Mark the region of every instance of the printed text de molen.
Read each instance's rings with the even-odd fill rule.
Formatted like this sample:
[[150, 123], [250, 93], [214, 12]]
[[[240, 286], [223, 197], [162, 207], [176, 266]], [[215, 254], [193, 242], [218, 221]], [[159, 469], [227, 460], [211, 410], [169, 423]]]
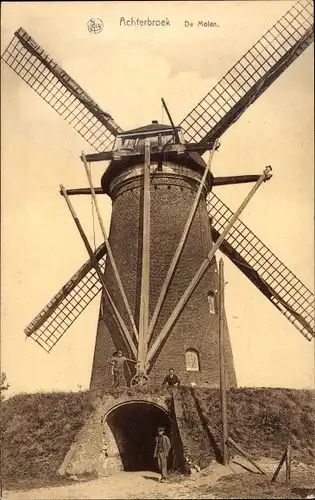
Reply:
[[208, 21], [198, 21], [197, 23], [195, 22], [185, 20], [184, 24], [186, 28], [187, 27], [219, 27], [219, 26], [216, 22]]

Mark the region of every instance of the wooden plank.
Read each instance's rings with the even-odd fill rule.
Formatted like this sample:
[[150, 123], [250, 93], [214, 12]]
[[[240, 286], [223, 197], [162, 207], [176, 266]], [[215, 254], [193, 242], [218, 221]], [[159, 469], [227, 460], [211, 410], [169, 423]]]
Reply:
[[271, 480], [271, 482], [277, 481], [276, 480], [276, 479], [286, 459], [287, 453], [287, 449], [286, 449], [280, 460], [276, 470]]
[[[66, 192], [68, 196], [75, 195], [91, 195], [91, 190], [88, 188], [76, 188], [72, 189], [66, 189]], [[98, 187], [94, 189], [96, 195], [100, 194], [103, 194], [104, 196], [104, 192], [102, 188], [100, 187]]]
[[290, 483], [291, 479], [291, 443], [290, 438], [289, 440], [286, 451], [286, 482], [287, 484]]
[[259, 180], [260, 175], [241, 175], [237, 176], [229, 176], [215, 177], [213, 180], [213, 186], [230, 185], [232, 184], [247, 183], [257, 182], [258, 178]]
[[149, 312], [150, 263], [150, 143], [147, 138], [145, 141], [145, 158], [143, 170], [143, 223], [142, 246], [142, 262], [141, 285], [140, 310], [139, 325], [138, 355], [137, 360], [138, 360], [137, 371], [139, 373], [145, 373], [145, 363], [148, 345]]
[[266, 471], [265, 471], [256, 463], [251, 455], [243, 450], [231, 437], [228, 437], [227, 441], [240, 453], [257, 469], [264, 475], [267, 475]]

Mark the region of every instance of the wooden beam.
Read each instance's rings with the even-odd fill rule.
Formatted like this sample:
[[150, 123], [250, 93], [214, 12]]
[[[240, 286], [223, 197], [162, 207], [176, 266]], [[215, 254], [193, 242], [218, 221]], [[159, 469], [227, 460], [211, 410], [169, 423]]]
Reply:
[[228, 437], [228, 443], [229, 443], [240, 453], [258, 470], [264, 475], [267, 475], [267, 472], [263, 469], [256, 463], [251, 455], [243, 450], [232, 438]]
[[179, 139], [178, 131], [177, 131], [175, 126], [168, 108], [164, 99], [162, 98], [161, 97], [162, 104], [167, 114], [169, 120], [172, 126], [175, 138], [175, 142], [178, 143], [180, 142]]
[[150, 281], [149, 277], [150, 269], [150, 143], [147, 138], [145, 141], [145, 158], [143, 170], [143, 220], [142, 243], [142, 262], [141, 285], [140, 310], [139, 327], [138, 354], [137, 361], [138, 359], [137, 371], [144, 374], [146, 370], [145, 363], [148, 345], [149, 310], [149, 291]]
[[[141, 153], [136, 150], [130, 152], [122, 150], [114, 150], [116, 151], [105, 152], [99, 153], [87, 154], [85, 158], [88, 163], [103, 161], [107, 161], [116, 160], [121, 157], [136, 156], [140, 156], [141, 158]], [[199, 151], [203, 154], [206, 150], [212, 150], [215, 140], [209, 142], [200, 144], [198, 143], [192, 143], [183, 145], [183, 151]], [[154, 159], [163, 158], [166, 152], [178, 152], [178, 144], [173, 145], [169, 144], [163, 147], [163, 152], [154, 151]], [[151, 157], [153, 153], [151, 149]], [[81, 160], [83, 161], [82, 155]], [[136, 135], [133, 137], [137, 137]]]
[[286, 463], [286, 482], [287, 484], [290, 483], [291, 479], [291, 441], [289, 438], [289, 440], [286, 451], [286, 459], [285, 457]]
[[287, 453], [287, 449], [286, 449], [281, 458], [278, 465], [276, 470], [271, 480], [271, 482], [274, 482], [276, 479], [286, 459]]
[[123, 286], [116, 264], [109, 242], [106, 233], [104, 224], [101, 215], [92, 181], [91, 175], [86, 159], [84, 152], [82, 152], [82, 158], [84, 166], [89, 183], [92, 197], [93, 201], [97, 214], [99, 222], [102, 232], [104, 240], [107, 250], [108, 257], [112, 266], [115, 277], [127, 312], [130, 321], [136, 338], [138, 341], [138, 332], [133, 316], [126, 294], [124, 290]]
[[[66, 189], [66, 192], [68, 196], [75, 195], [91, 195], [91, 191], [90, 188], [77, 188], [73, 189]], [[103, 194], [105, 193], [101, 187], [98, 187], [93, 189], [96, 195]], [[64, 195], [62, 194], [64, 193], [60, 192], [61, 195]]]
[[[109, 161], [112, 159], [113, 155], [113, 151], [107, 151], [109, 152], [95, 153], [89, 154], [85, 156], [87, 162], [92, 163], [92, 162], [105, 161]], [[82, 156], [80, 158], [83, 162], [83, 156]]]
[[179, 301], [175, 307], [169, 318], [166, 322], [160, 333], [150, 348], [148, 354], [148, 361], [152, 361], [151, 360], [159, 348], [170, 332], [186, 304], [208, 269], [213, 258], [216, 252], [235, 223], [244, 209], [247, 205], [262, 183], [271, 178], [271, 167], [266, 167], [263, 173], [257, 182], [238, 209], [233, 215], [220, 236], [215, 244], [214, 244], [207, 257], [201, 264]]
[[225, 318], [224, 301], [224, 290], [225, 286], [224, 277], [224, 265], [221, 257], [219, 264], [219, 351], [220, 373], [220, 395], [221, 405], [222, 427], [222, 438], [223, 460], [223, 464], [228, 466], [229, 462], [229, 452], [227, 443], [228, 437], [227, 408], [226, 397], [226, 386], [225, 369], [224, 346], [224, 322]]
[[80, 234], [89, 255], [92, 263], [102, 284], [103, 289], [105, 293], [108, 298], [117, 320], [122, 333], [134, 356], [136, 357], [137, 354], [136, 347], [129, 332], [127, 327], [124, 322], [107, 288], [105, 283], [103, 274], [94, 255], [93, 251], [89, 243], [88, 239], [78, 218], [67, 194], [64, 186], [60, 186], [69, 209], [71, 214]]
[[176, 267], [180, 258], [190, 230], [194, 217], [198, 207], [200, 199], [208, 174], [209, 174], [214, 153], [216, 149], [217, 140], [210, 154], [209, 160], [200, 183], [192, 206], [181, 237], [177, 247], [160, 292], [151, 320], [149, 328], [149, 339], [151, 338], [168, 290], [174, 275]]
[[213, 186], [230, 185], [242, 183], [251, 183], [255, 182], [259, 179], [260, 175], [240, 175], [238, 176], [231, 176], [215, 177], [213, 180]]

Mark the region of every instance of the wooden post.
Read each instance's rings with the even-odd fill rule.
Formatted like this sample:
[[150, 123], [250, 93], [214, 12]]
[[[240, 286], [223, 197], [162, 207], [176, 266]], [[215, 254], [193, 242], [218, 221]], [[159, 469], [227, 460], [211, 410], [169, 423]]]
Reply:
[[224, 265], [222, 257], [219, 262], [219, 350], [220, 372], [220, 393], [221, 405], [222, 427], [222, 438], [223, 460], [224, 465], [229, 465], [229, 453], [227, 441], [228, 437], [227, 411], [226, 396], [225, 362], [224, 353], [224, 321], [225, 317], [224, 306], [224, 289], [225, 285], [224, 280]]
[[140, 312], [139, 325], [138, 355], [137, 358], [138, 362], [137, 369], [137, 373], [145, 373], [146, 369], [145, 362], [147, 353], [148, 343], [149, 313], [149, 286], [150, 282], [149, 278], [150, 264], [150, 143], [147, 138], [145, 141], [145, 158], [143, 172], [143, 226], [142, 249], [142, 263], [141, 286]]
[[280, 460], [276, 470], [271, 480], [271, 482], [274, 482], [276, 479], [283, 465], [285, 460], [286, 460], [287, 453], [287, 449], [286, 449]]
[[200, 183], [192, 206], [181, 237], [166, 276], [151, 319], [149, 327], [149, 340], [151, 337], [163, 304], [177, 265], [187, 239], [195, 214], [197, 210], [202, 192], [208, 175], [210, 171], [213, 156], [217, 146], [218, 140], [216, 140], [213, 148], [211, 151], [209, 160]]
[[107, 288], [105, 283], [103, 274], [99, 266], [92, 249], [89, 243], [88, 239], [78, 218], [67, 194], [65, 188], [61, 184], [60, 188], [63, 195], [76, 225], [86, 248], [95, 269], [101, 282], [104, 291], [108, 298], [113, 310], [121, 330], [134, 356], [136, 357], [137, 353], [135, 345], [125, 324]]
[[287, 484], [290, 483], [291, 477], [291, 441], [289, 437], [289, 440], [286, 451], [286, 482]]
[[148, 354], [148, 361], [152, 361], [151, 360], [158, 349], [173, 327], [183, 309], [201, 280], [208, 269], [212, 260], [216, 252], [235, 223], [238, 219], [240, 215], [258, 189], [260, 185], [271, 177], [271, 172], [270, 174], [271, 167], [266, 167], [263, 173], [243, 202], [238, 209], [233, 215], [209, 253], [206, 259], [201, 264], [182, 296], [169, 317], [161, 331], [150, 348]]
[[239, 452], [256, 468], [264, 475], [268, 475], [267, 474], [254, 460], [253, 457], [252, 457], [239, 446], [232, 438], [228, 437], [227, 441]]
[[112, 251], [108, 240], [103, 222], [99, 208], [95, 191], [92, 181], [91, 175], [86, 159], [84, 152], [82, 152], [82, 158], [85, 170], [88, 180], [94, 205], [96, 210], [99, 222], [107, 250], [108, 257], [113, 269], [114, 274], [128, 315], [131, 324], [135, 335], [136, 339], [138, 339], [138, 332], [128, 300], [122, 284]]

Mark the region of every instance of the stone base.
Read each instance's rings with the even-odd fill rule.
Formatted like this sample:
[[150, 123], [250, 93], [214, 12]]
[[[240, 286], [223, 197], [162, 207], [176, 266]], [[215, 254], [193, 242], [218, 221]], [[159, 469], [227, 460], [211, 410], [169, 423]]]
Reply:
[[[123, 456], [124, 443], [122, 442], [124, 434], [113, 432], [113, 425], [109, 416], [123, 407], [128, 411], [133, 403], [140, 409], [143, 404], [149, 412], [152, 410], [159, 412], [166, 422], [169, 418], [169, 428], [174, 435], [171, 419], [170, 411], [168, 403], [169, 395], [129, 394], [124, 393], [115, 398], [113, 395], [106, 395], [99, 397], [95, 400], [95, 409], [89, 417], [83, 427], [79, 432], [58, 471], [62, 475], [71, 475], [96, 474], [99, 476], [105, 476], [119, 471], [124, 470], [126, 462]], [[154, 440], [149, 439], [147, 453], [153, 455]], [[122, 430], [128, 433], [133, 424], [126, 419], [126, 428]], [[142, 431], [140, 427], [139, 431], [140, 435]], [[133, 423], [137, 421], [134, 417]]]

